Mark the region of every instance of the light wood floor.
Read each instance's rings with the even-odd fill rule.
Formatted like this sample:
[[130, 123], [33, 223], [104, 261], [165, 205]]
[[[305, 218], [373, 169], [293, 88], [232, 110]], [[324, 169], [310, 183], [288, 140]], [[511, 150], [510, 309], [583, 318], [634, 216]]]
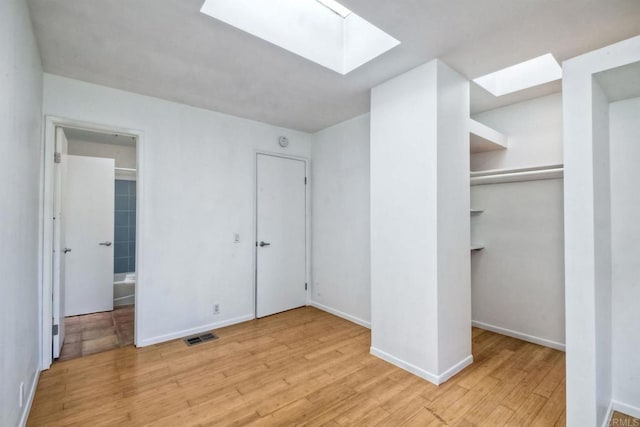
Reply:
[[610, 422], [610, 427], [640, 427], [640, 419], [615, 411]]
[[478, 329], [473, 330], [474, 364], [439, 388], [370, 355], [370, 334], [369, 330], [312, 308], [304, 308], [218, 330], [219, 340], [188, 347], [180, 340], [139, 349], [132, 346], [56, 364], [41, 376], [28, 425], [148, 425], [171, 426], [206, 425], [402, 425], [517, 426], [534, 425], [545, 426], [564, 425], [565, 394], [564, 353]]

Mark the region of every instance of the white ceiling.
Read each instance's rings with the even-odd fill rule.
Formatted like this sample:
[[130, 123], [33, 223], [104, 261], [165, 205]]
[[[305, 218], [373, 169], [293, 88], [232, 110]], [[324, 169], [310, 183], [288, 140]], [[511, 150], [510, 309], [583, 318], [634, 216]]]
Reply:
[[[304, 131], [315, 131], [367, 112], [369, 108], [369, 88], [434, 58], [440, 58], [470, 79], [549, 52], [561, 61], [609, 44], [640, 34], [640, 0], [342, 0], [345, 6], [402, 42], [399, 46], [347, 75], [343, 76], [200, 13], [203, 0], [29, 0], [34, 26], [46, 72], [131, 91]], [[509, 101], [488, 97], [474, 88], [473, 112], [496, 107]], [[511, 99], [526, 99], [539, 94], [535, 91], [511, 95]], [[557, 91], [559, 86], [551, 84], [537, 91]]]

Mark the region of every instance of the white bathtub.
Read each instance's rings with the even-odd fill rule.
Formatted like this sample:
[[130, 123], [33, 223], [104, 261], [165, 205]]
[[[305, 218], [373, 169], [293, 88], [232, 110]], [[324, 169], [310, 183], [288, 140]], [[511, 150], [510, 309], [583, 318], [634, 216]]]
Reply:
[[135, 301], [135, 294], [136, 272], [132, 273], [122, 273], [114, 275], [114, 300], [113, 298], [114, 307], [129, 305], [133, 305]]

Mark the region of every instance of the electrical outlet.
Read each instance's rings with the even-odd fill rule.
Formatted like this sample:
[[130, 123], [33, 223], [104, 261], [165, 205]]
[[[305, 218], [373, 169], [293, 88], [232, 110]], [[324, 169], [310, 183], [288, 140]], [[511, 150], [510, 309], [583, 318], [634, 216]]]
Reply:
[[216, 315], [220, 314], [220, 305], [216, 303], [215, 305], [214, 303], [213, 310], [213, 314]]
[[19, 392], [19, 406], [21, 409], [24, 405], [25, 395], [25, 387], [24, 382], [22, 382], [20, 383]]

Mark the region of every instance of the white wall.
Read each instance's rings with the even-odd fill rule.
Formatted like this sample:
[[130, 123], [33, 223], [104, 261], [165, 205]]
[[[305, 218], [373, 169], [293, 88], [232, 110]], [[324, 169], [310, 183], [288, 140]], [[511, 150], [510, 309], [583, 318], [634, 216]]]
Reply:
[[334, 126], [313, 135], [312, 152], [312, 253], [311, 263], [312, 269], [311, 304], [366, 326], [370, 326], [370, 213], [369, 158], [370, 118], [368, 114]]
[[19, 408], [19, 383], [24, 382], [27, 399], [39, 369], [39, 333], [38, 250], [41, 131], [42, 73], [39, 55], [34, 39], [26, 2], [22, 0], [3, 0], [0, 4], [0, 99], [0, 156], [4, 161], [4, 165], [0, 170], [0, 193], [2, 197], [2, 208], [0, 212], [0, 271], [2, 275], [2, 295], [0, 303], [0, 426], [16, 426], [26, 414], [26, 404]]
[[594, 178], [594, 223], [596, 243], [594, 247], [595, 310], [596, 346], [595, 356], [596, 360], [596, 412], [598, 420], [605, 418], [612, 398], [612, 279], [611, 240], [611, 193], [610, 178], [611, 168], [609, 156], [610, 143], [609, 138], [609, 103], [598, 83], [594, 81], [592, 85], [592, 116], [593, 124], [592, 128], [594, 164], [593, 168]]
[[435, 383], [440, 383], [471, 361], [469, 259], [469, 152], [467, 127], [469, 106], [469, 83], [437, 59], [373, 88], [371, 106], [371, 240], [372, 353]]
[[563, 163], [562, 110], [562, 94], [555, 94], [503, 107], [475, 115], [474, 119], [508, 135], [508, 149], [478, 153], [471, 155], [471, 170], [476, 171], [498, 169], [507, 169]]
[[[640, 158], [640, 145], [638, 141], [640, 133], [640, 97], [610, 104], [611, 178], [611, 193], [613, 281], [612, 313], [613, 365], [613, 399], [628, 406], [636, 407], [633, 415], [640, 416], [640, 364], [638, 360], [640, 353], [640, 318], [638, 307], [640, 300], [640, 265], [637, 260], [640, 255], [640, 223], [637, 218], [637, 213], [640, 208], [640, 195], [637, 184], [640, 180], [640, 170], [637, 163]], [[627, 408], [626, 413], [632, 413]]]
[[115, 161], [115, 167], [120, 168], [127, 168], [136, 169], [136, 148], [133, 146], [126, 146], [111, 144], [107, 144], [69, 139], [68, 144], [69, 155], [86, 156], [104, 158], [113, 158]]
[[468, 121], [470, 108], [470, 90], [468, 80], [442, 62], [437, 60], [437, 117], [429, 119], [437, 121], [437, 139], [429, 141], [437, 146], [437, 212], [438, 344], [439, 349], [438, 372], [443, 382], [472, 362], [471, 333], [469, 326], [471, 319], [470, 262], [469, 240], [470, 232], [470, 193], [468, 172], [470, 167]]
[[473, 253], [471, 259], [472, 319], [478, 327], [504, 333], [534, 342], [560, 349], [564, 348], [565, 338], [563, 191], [563, 179], [545, 180], [477, 185], [471, 187], [471, 207], [485, 211], [471, 217], [472, 227], [472, 241], [485, 244], [485, 249]]
[[[143, 175], [142, 196], [143, 209], [140, 225], [142, 251], [140, 255], [142, 304], [138, 308], [140, 335], [137, 343], [144, 345], [254, 317], [254, 199], [255, 151], [260, 150], [309, 157], [311, 135], [183, 105], [46, 74], [44, 80], [44, 114], [139, 130], [144, 133], [143, 152], [139, 157], [139, 169]], [[287, 135], [291, 142], [289, 148], [281, 149], [277, 142], [280, 135]], [[220, 315], [213, 315], [213, 303], [220, 303]], [[240, 233], [241, 243], [234, 244], [234, 233]]]
[[611, 337], [612, 296], [611, 227], [611, 198], [609, 152], [610, 154], [608, 101], [594, 78], [594, 74], [640, 61], [640, 37], [636, 37], [564, 62], [563, 99], [565, 162], [565, 276], [567, 368], [567, 425], [601, 425], [605, 423], [612, 396]]

